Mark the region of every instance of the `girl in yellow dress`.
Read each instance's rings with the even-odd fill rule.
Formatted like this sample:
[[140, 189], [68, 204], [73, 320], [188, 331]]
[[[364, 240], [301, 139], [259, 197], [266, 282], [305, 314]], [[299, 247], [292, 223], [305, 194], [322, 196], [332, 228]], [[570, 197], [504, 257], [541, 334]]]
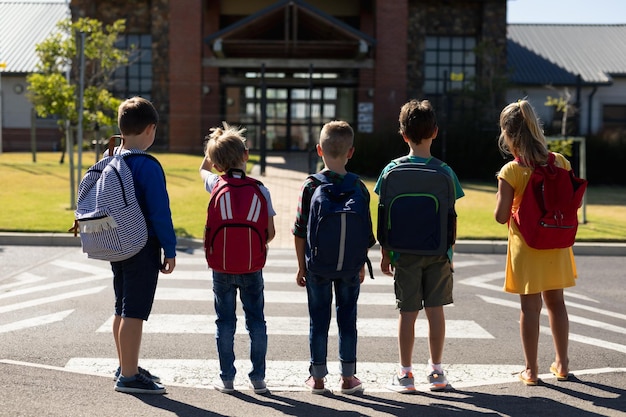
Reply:
[[[508, 223], [508, 245], [504, 291], [520, 295], [521, 310], [520, 315], [520, 332], [526, 364], [525, 369], [519, 374], [519, 378], [525, 385], [538, 385], [538, 347], [540, 320], [542, 304], [546, 304], [555, 350], [555, 359], [550, 368], [551, 373], [559, 380], [568, 380], [568, 354], [569, 320], [564, 301], [563, 289], [574, 286], [577, 273], [572, 248], [540, 250], [528, 247], [511, 217], [519, 207], [526, 186], [535, 165], [546, 164], [549, 153], [541, 125], [532, 106], [525, 100], [519, 100], [504, 107], [500, 117], [501, 132], [498, 144], [502, 151], [513, 155], [516, 159], [505, 164], [497, 175], [498, 181], [497, 204], [494, 214], [496, 221], [502, 224]], [[569, 170], [571, 165], [562, 155], [555, 153], [556, 165]]]

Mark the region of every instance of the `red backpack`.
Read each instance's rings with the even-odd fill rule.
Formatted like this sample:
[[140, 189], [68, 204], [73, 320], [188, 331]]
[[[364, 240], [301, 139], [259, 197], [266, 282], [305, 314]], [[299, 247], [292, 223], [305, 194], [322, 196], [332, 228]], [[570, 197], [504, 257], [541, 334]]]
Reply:
[[[258, 271], [264, 267], [266, 259], [266, 245], [268, 238], [268, 204], [260, 189], [262, 183], [252, 178], [247, 177], [242, 170], [232, 169], [220, 177], [212, 192], [207, 211], [207, 217], [204, 240], [205, 255], [209, 267], [215, 271], [233, 274], [243, 274]], [[238, 172], [242, 177], [234, 177], [232, 172]]]
[[527, 245], [536, 249], [550, 249], [571, 247], [574, 243], [578, 225], [577, 210], [581, 205], [583, 196], [587, 187], [587, 180], [576, 177], [572, 170], [566, 170], [555, 165], [555, 155], [550, 151], [547, 164], [542, 166], [535, 166], [525, 190], [518, 210], [512, 217]]

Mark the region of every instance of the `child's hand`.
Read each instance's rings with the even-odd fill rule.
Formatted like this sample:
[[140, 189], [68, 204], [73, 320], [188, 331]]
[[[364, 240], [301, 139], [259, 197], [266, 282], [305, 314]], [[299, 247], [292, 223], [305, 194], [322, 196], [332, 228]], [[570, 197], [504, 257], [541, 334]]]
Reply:
[[298, 286], [303, 287], [307, 286], [306, 285], [306, 271], [305, 269], [301, 269], [299, 268], [297, 272], [296, 278], [296, 282]]
[[365, 263], [360, 270], [359, 273], [359, 280], [361, 284], [364, 282], [365, 274]]
[[394, 269], [392, 264], [391, 263], [391, 258], [389, 252], [384, 250], [381, 250], [382, 256], [381, 262], [380, 264], [382, 273], [389, 276], [393, 276], [393, 271]]
[[175, 258], [164, 258], [164, 261], [161, 269], [160, 270], [161, 273], [166, 274], [170, 274], [174, 270], [176, 263], [176, 262]]

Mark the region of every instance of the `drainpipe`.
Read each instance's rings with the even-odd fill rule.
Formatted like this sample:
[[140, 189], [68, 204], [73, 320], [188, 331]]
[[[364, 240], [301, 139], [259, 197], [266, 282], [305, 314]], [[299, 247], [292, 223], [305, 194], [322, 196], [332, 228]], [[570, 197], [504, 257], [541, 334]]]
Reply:
[[587, 124], [587, 135], [589, 135], [593, 132], [591, 132], [592, 112], [592, 103], [593, 97], [597, 91], [598, 88], [596, 84], [593, 88], [592, 92], [589, 94], [588, 99], [588, 110], [587, 119], [588, 117]]

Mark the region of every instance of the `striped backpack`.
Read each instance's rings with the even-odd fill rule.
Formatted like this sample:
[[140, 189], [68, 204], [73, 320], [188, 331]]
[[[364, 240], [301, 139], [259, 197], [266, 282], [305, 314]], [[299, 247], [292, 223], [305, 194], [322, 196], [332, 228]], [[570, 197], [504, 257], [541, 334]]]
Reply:
[[207, 211], [207, 216], [204, 239], [205, 254], [208, 265], [213, 271], [234, 274], [243, 274], [255, 272], [263, 268], [265, 264], [267, 251], [266, 246], [268, 238], [268, 204], [260, 188], [262, 182], [246, 176], [242, 170], [232, 169], [220, 177], [212, 191]]
[[74, 226], [70, 231], [80, 234], [82, 249], [90, 258], [113, 262], [125, 260], [135, 255], [145, 246], [148, 236], [146, 221], [135, 195], [134, 181], [131, 169], [126, 162], [127, 158], [136, 156], [149, 157], [158, 162], [154, 157], [142, 151], [134, 150], [119, 152], [119, 148], [114, 148], [116, 135], [109, 140], [109, 150], [101, 160], [89, 168], [79, 184]]

